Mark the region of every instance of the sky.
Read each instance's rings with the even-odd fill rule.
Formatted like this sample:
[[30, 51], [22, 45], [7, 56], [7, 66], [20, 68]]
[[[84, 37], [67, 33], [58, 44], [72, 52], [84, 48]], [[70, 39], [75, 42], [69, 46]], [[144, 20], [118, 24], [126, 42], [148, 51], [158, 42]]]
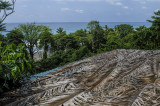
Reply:
[[15, 13], [14, 13], [8, 17], [5, 21], [7, 23], [28, 22], [88, 22], [92, 20], [97, 20], [101, 22], [144, 22], [149, 19], [151, 19], [150, 17], [154, 15], [154, 12], [160, 9], [160, 0], [17, 0], [15, 6]]

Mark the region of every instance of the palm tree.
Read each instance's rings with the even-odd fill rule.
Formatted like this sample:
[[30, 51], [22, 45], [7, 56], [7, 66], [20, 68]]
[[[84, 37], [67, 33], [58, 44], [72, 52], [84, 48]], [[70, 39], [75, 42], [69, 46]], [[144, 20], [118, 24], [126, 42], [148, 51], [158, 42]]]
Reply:
[[24, 40], [26, 44], [26, 46], [32, 59], [34, 58], [34, 54], [38, 52], [39, 51], [38, 48], [38, 42], [40, 38], [40, 35], [43, 31], [44, 33], [44, 26], [42, 25], [37, 25], [34, 23], [30, 23], [32, 24], [21, 24], [18, 28], [18, 29], [24, 36]]
[[52, 36], [52, 33], [50, 31], [52, 30], [47, 27], [45, 27], [45, 30], [42, 34], [41, 32], [40, 39], [40, 46], [38, 47], [43, 48], [44, 48], [43, 57], [43, 59], [46, 59], [48, 57], [47, 54], [49, 50], [49, 48], [52, 48], [49, 46], [52, 46], [53, 40], [51, 36]]

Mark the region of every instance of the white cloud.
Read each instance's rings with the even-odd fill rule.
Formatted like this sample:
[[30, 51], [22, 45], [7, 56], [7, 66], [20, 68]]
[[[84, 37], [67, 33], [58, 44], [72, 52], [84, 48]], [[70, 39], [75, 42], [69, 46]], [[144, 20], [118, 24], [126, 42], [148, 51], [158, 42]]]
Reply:
[[76, 9], [75, 12], [80, 13], [84, 13], [84, 10], [78, 9]]
[[123, 6], [124, 9], [128, 9], [130, 7], [127, 6]]
[[70, 11], [72, 9], [68, 8], [61, 8], [61, 11]]
[[146, 1], [156, 2], [160, 2], [160, 0], [148, 0]]
[[113, 5], [120, 6], [125, 9], [129, 9], [129, 7], [123, 4], [122, 1], [123, 0], [104, 0], [107, 2]]
[[49, 1], [62, 2], [107, 2], [114, 5], [122, 5], [121, 1], [124, 1], [122, 0], [51, 0]]
[[160, 0], [134, 0], [132, 1], [136, 1], [142, 4], [146, 4], [148, 2], [160, 2]]
[[64, 3], [62, 2], [104, 2], [108, 3], [112, 5], [121, 6], [127, 8], [127, 6], [124, 6], [122, 2], [124, 0], [49, 0], [51, 1], [60, 2]]
[[142, 4], [146, 4], [147, 0], [132, 0], [138, 2]]
[[79, 13], [84, 13], [84, 10], [80, 9], [76, 9], [66, 8], [62, 8], [60, 9], [62, 12], [69, 11]]
[[123, 5], [121, 1], [120, 3], [121, 0], [104, 0], [107, 2], [113, 5], [119, 5], [119, 6]]
[[117, 5], [121, 6], [123, 4], [120, 2], [116, 2], [115, 5]]

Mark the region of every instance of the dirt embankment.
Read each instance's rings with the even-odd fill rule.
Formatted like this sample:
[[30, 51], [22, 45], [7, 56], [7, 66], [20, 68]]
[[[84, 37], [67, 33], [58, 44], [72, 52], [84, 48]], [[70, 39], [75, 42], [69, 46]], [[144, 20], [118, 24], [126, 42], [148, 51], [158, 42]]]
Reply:
[[152, 106], [156, 106], [160, 105], [160, 51], [152, 51], [130, 50], [116, 50], [102, 54], [80, 61], [64, 66], [63, 68], [55, 72], [49, 74], [43, 77], [26, 82], [21, 88], [16, 90], [12, 92], [8, 92], [3, 98], [0, 98], [0, 106], [6, 105], [11, 106], [30, 106], [34, 105], [41, 106], [77, 106], [75, 105], [82, 106]]

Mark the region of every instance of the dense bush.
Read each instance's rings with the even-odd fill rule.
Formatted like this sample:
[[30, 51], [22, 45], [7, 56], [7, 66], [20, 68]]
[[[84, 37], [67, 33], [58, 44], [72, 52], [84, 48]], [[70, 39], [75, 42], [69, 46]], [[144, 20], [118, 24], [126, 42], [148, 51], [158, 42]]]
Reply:
[[10, 87], [14, 87], [21, 79], [29, 75], [31, 70], [31, 66], [30, 59], [29, 55], [25, 48], [23, 44], [19, 44], [17, 47], [15, 44], [10, 44], [3, 46], [1, 46], [1, 43], [3, 42], [0, 42], [0, 73], [0, 92], [2, 92], [5, 88], [10, 89]]
[[54, 68], [62, 66], [68, 63], [82, 59], [88, 57], [92, 55], [86, 46], [85, 46], [81, 47], [81, 48], [77, 50], [73, 49], [69, 49], [65, 51], [60, 50], [60, 51], [55, 52], [54, 55], [49, 58], [45, 59], [42, 60], [34, 63], [35, 65], [34, 70], [38, 70], [38, 72], [42, 72], [48, 70], [50, 70]]

